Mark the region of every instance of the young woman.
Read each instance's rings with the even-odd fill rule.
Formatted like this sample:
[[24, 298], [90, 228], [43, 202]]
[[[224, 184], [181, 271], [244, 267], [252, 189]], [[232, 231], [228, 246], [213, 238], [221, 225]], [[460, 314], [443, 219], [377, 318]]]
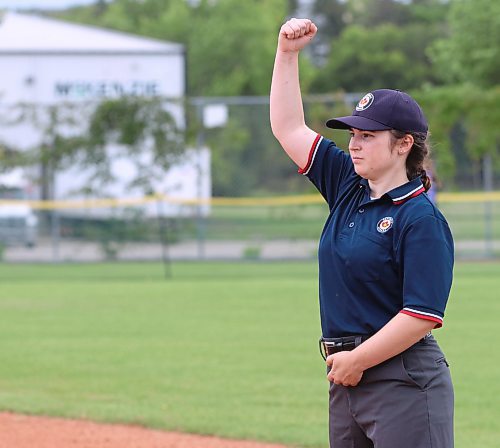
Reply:
[[290, 19], [280, 30], [271, 90], [271, 125], [274, 134], [290, 157], [323, 195], [331, 210], [319, 242], [319, 289], [322, 335], [321, 343], [326, 353], [327, 377], [330, 382], [330, 446], [336, 448], [449, 448], [453, 446], [453, 389], [447, 362], [430, 331], [441, 326], [451, 285], [454, 257], [453, 241], [447, 222], [425, 193], [431, 185], [423, 167], [428, 153], [427, 139], [428, 126], [420, 106], [405, 92], [387, 89], [373, 90], [360, 100], [352, 115], [329, 120], [327, 127], [348, 130], [351, 135], [348, 155], [305, 125], [298, 75], [299, 52], [314, 38], [318, 28], [308, 19]]

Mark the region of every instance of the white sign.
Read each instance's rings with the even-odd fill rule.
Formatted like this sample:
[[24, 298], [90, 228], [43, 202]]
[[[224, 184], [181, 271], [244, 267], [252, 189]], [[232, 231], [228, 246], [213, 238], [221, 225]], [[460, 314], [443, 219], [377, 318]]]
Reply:
[[203, 123], [205, 128], [212, 128], [224, 126], [227, 122], [228, 118], [228, 107], [224, 104], [211, 104], [205, 106], [203, 110]]
[[129, 81], [56, 81], [54, 87], [54, 93], [57, 98], [61, 98], [67, 100], [76, 99], [116, 98], [127, 95], [136, 96], [154, 97], [160, 95], [160, 88], [159, 83], [155, 81], [133, 80]]

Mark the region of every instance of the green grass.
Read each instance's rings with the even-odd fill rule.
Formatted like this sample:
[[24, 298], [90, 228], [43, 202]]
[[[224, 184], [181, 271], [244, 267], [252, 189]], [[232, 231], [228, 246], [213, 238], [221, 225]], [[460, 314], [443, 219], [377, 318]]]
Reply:
[[[229, 207], [219, 206], [212, 207], [212, 214], [203, 222], [206, 239], [235, 240], [244, 239], [248, 240], [259, 239], [318, 239], [329, 211], [326, 204], [313, 204], [311, 205], [262, 206], [233, 206]], [[196, 235], [197, 225], [190, 219], [191, 226], [182, 225], [178, 227], [182, 230], [181, 238], [191, 238]]]
[[[205, 220], [203, 230], [207, 239], [274, 239], [278, 238], [301, 239], [318, 239], [328, 213], [327, 205], [323, 204], [311, 204], [309, 205], [262, 206], [214, 206], [209, 218]], [[486, 222], [490, 222], [493, 238], [500, 239], [500, 203], [465, 202], [463, 203], [444, 203], [439, 206], [447, 219], [453, 232], [455, 240], [484, 240], [487, 230]], [[189, 239], [195, 236], [198, 229], [195, 221], [187, 219], [183, 224], [178, 226], [178, 237], [182, 239]]]
[[[174, 263], [172, 279], [165, 279], [160, 264], [38, 265], [0, 265], [0, 409], [28, 413], [87, 418], [104, 421], [138, 423], [153, 427], [233, 437], [274, 441], [302, 447], [324, 447], [327, 439], [327, 387], [323, 363], [317, 352], [319, 325], [317, 298], [317, 271], [315, 263]], [[499, 311], [500, 263], [461, 264], [457, 265], [455, 282], [444, 327], [435, 333], [451, 363], [456, 391], [456, 448], [497, 446], [500, 435], [499, 377], [500, 373], [498, 322]]]
[[452, 230], [455, 240], [480, 240], [484, 238], [490, 227], [494, 238], [500, 239], [500, 202], [487, 203], [479, 202], [476, 203], [468, 202], [463, 203], [444, 203], [439, 207], [446, 217]]

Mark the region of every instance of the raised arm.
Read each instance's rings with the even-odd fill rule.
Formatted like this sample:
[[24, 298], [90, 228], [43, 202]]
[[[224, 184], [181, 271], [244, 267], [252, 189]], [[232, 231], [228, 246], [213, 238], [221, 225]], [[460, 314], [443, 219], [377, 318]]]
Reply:
[[315, 132], [305, 125], [304, 115], [299, 80], [299, 70], [298, 66], [299, 52], [316, 36], [317, 26], [308, 19], [297, 19], [293, 18], [285, 23], [280, 30], [271, 87], [270, 100], [270, 119], [273, 133], [289, 156], [300, 168], [304, 167], [307, 163], [309, 152], [316, 136]]

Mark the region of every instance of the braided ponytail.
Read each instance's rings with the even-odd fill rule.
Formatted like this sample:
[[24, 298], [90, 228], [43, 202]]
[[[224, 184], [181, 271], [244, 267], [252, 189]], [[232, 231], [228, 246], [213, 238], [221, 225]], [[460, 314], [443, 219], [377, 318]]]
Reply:
[[424, 169], [423, 168], [420, 176], [424, 187], [426, 192], [429, 191], [432, 185], [431, 179], [427, 174], [426, 170]]
[[428, 133], [424, 133], [410, 132], [408, 133], [396, 130], [390, 130], [394, 143], [408, 134], [412, 135], [414, 142], [406, 160], [406, 171], [408, 179], [411, 180], [420, 177], [425, 190], [428, 191], [431, 187], [431, 179], [427, 174], [425, 167], [430, 165], [430, 159], [429, 155], [430, 151], [430, 147], [427, 140], [428, 136]]

